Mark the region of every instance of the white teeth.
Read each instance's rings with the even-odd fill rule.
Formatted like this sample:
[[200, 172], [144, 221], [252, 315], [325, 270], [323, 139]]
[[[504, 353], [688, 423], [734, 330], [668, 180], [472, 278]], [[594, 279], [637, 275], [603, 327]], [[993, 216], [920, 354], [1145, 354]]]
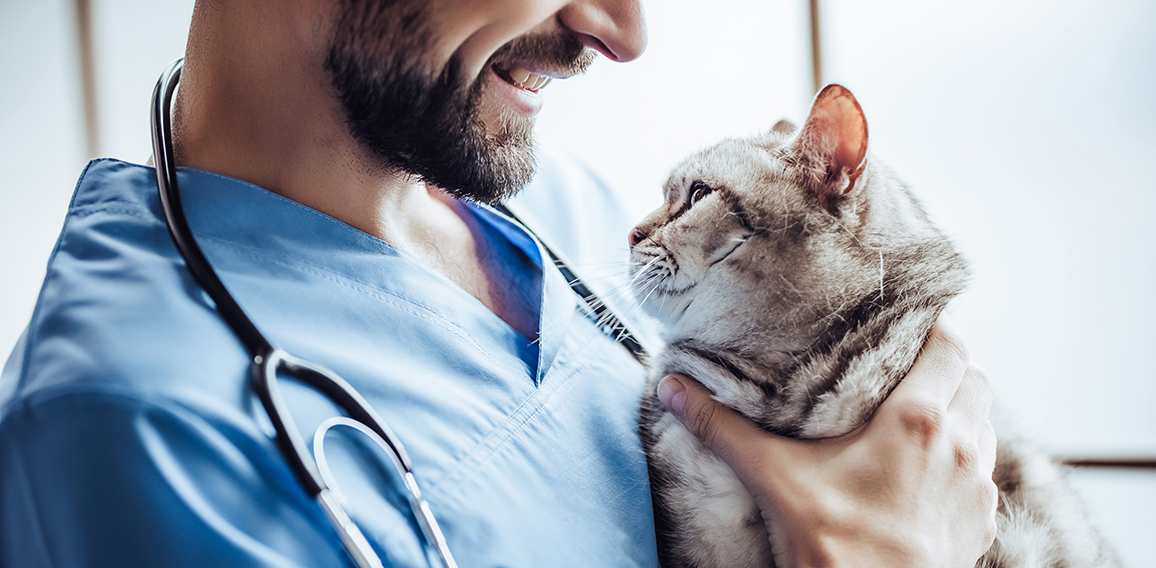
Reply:
[[512, 67], [508, 72], [510, 78], [516, 86], [526, 90], [536, 91], [546, 86], [551, 80], [551, 78], [539, 75], [521, 67]]
[[514, 67], [509, 70], [509, 74], [512, 80], [520, 86], [526, 82], [532, 74], [530, 71], [519, 67]]

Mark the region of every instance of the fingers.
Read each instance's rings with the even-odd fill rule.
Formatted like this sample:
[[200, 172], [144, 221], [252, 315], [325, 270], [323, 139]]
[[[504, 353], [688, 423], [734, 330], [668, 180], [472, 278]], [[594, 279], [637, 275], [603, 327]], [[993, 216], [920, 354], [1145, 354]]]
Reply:
[[962, 431], [974, 441], [976, 463], [975, 467], [978, 472], [990, 478], [995, 466], [996, 454], [996, 436], [989, 418], [994, 398], [994, 389], [984, 373], [973, 363], [968, 365], [960, 385], [948, 408], [948, 413], [956, 420], [960, 421]]
[[784, 460], [768, 460], [768, 453], [751, 451], [752, 444], [775, 445], [787, 446], [793, 441], [763, 431], [745, 417], [715, 400], [707, 389], [695, 381], [681, 375], [673, 375], [665, 378], [660, 382], [657, 389], [659, 398], [666, 408], [680, 420], [704, 445], [725, 462], [742, 478], [748, 473], [767, 467], [768, 463], [780, 462]]
[[982, 370], [972, 363], [967, 366], [963, 378], [949, 405], [949, 412], [955, 413], [977, 426], [983, 425], [988, 420], [994, 399], [994, 389]]
[[970, 358], [966, 345], [955, 331], [948, 316], [944, 312], [932, 328], [928, 338], [906, 378], [896, 388], [890, 398], [900, 400], [912, 397], [940, 404], [939, 408], [945, 408], [954, 397], [964, 377]]
[[992, 477], [995, 466], [997, 454], [996, 447], [997, 441], [991, 421], [984, 421], [978, 440], [978, 459], [976, 475], [980, 480], [980, 486], [977, 492], [980, 505], [986, 511], [985, 518], [985, 527], [981, 538], [984, 551], [990, 547], [994, 541], [997, 531], [997, 515], [999, 499], [999, 490]]
[[979, 466], [981, 471], [985, 472], [989, 478], [994, 471], [997, 457], [997, 438], [992, 424], [989, 419], [984, 425], [978, 441], [979, 451], [981, 458]]
[[[997, 441], [994, 429], [989, 418], [994, 398], [994, 389], [983, 371], [975, 363], [967, 362], [958, 385], [948, 405], [945, 417], [945, 433], [953, 451], [955, 471], [974, 484], [974, 504], [984, 521], [980, 531], [975, 536], [980, 540], [977, 550], [986, 550], [994, 541], [997, 526], [996, 521], [999, 492], [992, 478], [997, 456]], [[959, 370], [953, 364], [939, 368], [946, 373], [955, 373]], [[940, 385], [949, 384], [952, 380], [940, 381]]]

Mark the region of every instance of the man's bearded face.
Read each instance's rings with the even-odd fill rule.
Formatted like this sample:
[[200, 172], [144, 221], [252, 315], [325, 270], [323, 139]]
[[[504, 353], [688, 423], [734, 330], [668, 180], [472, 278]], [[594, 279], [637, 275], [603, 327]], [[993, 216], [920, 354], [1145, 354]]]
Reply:
[[[353, 136], [379, 158], [384, 167], [412, 174], [463, 199], [493, 204], [513, 195], [532, 179], [535, 169], [533, 119], [503, 107], [486, 83], [495, 72], [509, 83], [513, 83], [506, 70], [515, 60], [567, 74], [582, 73], [592, 62], [595, 54], [571, 33], [520, 36], [494, 52], [478, 77], [466, 79], [455, 56], [442, 65], [429, 60], [437, 35], [422, 0], [413, 1], [344, 0], [331, 42], [326, 65]], [[481, 110], [488, 104], [499, 110], [483, 118]]]

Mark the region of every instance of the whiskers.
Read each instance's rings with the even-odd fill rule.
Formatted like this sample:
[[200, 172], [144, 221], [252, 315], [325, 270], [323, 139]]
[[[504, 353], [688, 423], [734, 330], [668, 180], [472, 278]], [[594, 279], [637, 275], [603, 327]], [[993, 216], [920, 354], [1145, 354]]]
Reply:
[[[584, 270], [581, 278], [576, 274], [567, 284], [581, 295], [584, 304], [579, 308], [589, 316], [596, 326], [603, 329], [620, 342], [624, 340], [624, 333], [628, 331], [616, 312], [616, 306], [629, 305], [634, 285], [638, 279], [644, 275], [646, 267], [656, 262], [657, 258], [652, 260], [637, 273], [626, 280], [624, 268], [630, 267], [620, 262], [608, 262], [594, 270]], [[563, 319], [547, 323], [543, 328], [536, 343], [540, 343], [542, 337], [554, 326], [561, 324], [567, 320]], [[604, 283], [608, 281], [616, 283], [603, 290], [596, 291], [590, 287], [595, 280]], [[555, 266], [563, 268], [556, 261]]]
[[666, 270], [655, 270], [655, 266], [663, 260], [664, 256], [658, 255], [643, 263], [631, 262], [631, 270], [633, 275], [627, 284], [627, 288], [632, 290], [640, 305], [645, 305], [650, 298], [666, 278], [670, 276], [670, 268], [662, 267]]

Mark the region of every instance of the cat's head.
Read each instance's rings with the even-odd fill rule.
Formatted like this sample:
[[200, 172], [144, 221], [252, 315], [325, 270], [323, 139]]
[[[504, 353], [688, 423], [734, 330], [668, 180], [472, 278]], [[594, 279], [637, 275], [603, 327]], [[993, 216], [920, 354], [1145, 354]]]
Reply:
[[691, 156], [674, 169], [665, 186], [665, 204], [646, 217], [630, 234], [632, 280], [635, 294], [649, 313], [664, 323], [668, 336], [727, 341], [727, 334], [758, 334], [784, 351], [807, 349], [828, 326], [826, 320], [846, 303], [881, 286], [877, 235], [896, 231], [874, 225], [893, 225], [901, 216], [919, 217], [899, 231], [921, 230], [926, 218], [879, 188], [898, 184], [886, 171], [872, 165], [867, 158], [867, 121], [853, 94], [839, 85], [830, 85], [817, 95], [804, 126], [796, 131], [782, 122], [766, 134], [748, 139], [729, 139]]

